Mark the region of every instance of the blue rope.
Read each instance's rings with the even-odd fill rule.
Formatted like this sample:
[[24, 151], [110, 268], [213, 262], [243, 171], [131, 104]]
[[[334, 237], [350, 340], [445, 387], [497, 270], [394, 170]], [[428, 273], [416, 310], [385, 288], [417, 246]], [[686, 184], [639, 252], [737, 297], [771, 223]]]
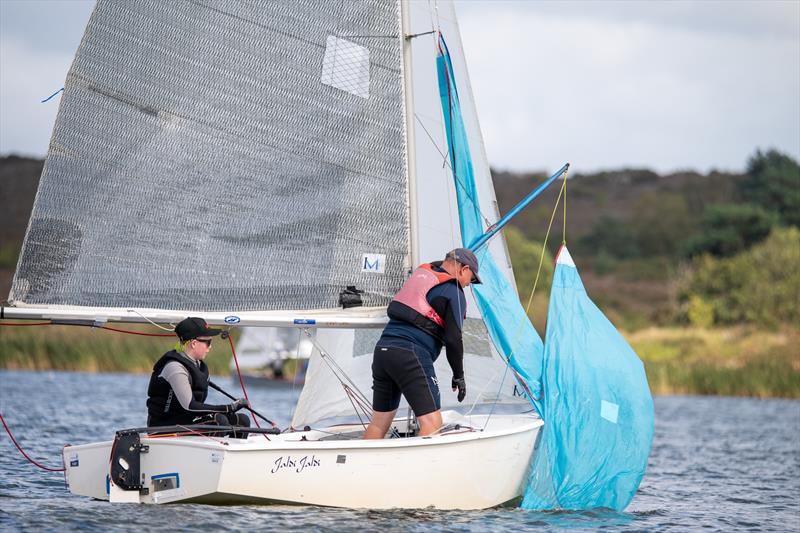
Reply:
[[60, 93], [60, 92], [64, 91], [64, 87], [63, 87], [45, 99], [40, 102], [43, 103], [44, 103], [48, 101]]

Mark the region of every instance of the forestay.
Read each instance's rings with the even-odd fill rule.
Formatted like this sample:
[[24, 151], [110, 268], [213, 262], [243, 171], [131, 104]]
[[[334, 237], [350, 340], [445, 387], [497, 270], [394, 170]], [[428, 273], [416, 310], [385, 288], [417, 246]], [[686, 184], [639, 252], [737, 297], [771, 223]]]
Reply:
[[409, 222], [400, 17], [398, 2], [320, 2], [315, 0], [226, 2], [140, 0], [136, 2], [98, 1], [68, 76], [32, 215], [9, 300], [16, 306], [76, 306], [213, 311], [299, 310], [336, 308], [343, 288], [356, 285], [365, 306], [384, 306], [404, 281], [409, 265]]

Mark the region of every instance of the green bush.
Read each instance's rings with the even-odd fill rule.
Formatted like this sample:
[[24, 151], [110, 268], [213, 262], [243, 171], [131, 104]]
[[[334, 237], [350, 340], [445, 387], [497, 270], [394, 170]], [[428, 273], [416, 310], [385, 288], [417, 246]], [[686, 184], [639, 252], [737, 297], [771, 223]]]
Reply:
[[691, 306], [692, 298], [699, 298], [712, 306], [715, 324], [751, 323], [772, 328], [781, 323], [799, 323], [800, 317], [800, 229], [791, 228], [776, 228], [765, 241], [730, 258], [715, 258], [706, 254], [698, 258], [683, 280], [683, 288], [680, 297], [688, 311]]
[[609, 215], [603, 215], [593, 226], [591, 232], [580, 239], [579, 246], [585, 253], [597, 256], [599, 260], [604, 254], [607, 258], [624, 259], [638, 257], [640, 253], [635, 234], [632, 225]]
[[661, 256], [678, 257], [682, 249], [686, 238], [696, 226], [694, 220], [695, 216], [689, 209], [685, 198], [680, 194], [668, 192], [646, 192], [639, 197], [634, 206], [632, 215], [628, 222], [635, 236], [635, 240], [639, 253], [644, 257]]
[[712, 326], [714, 322], [714, 309], [713, 305], [702, 298], [702, 297], [692, 293], [689, 297], [687, 313], [689, 322], [695, 327], [706, 328]]
[[7, 243], [0, 246], [0, 268], [11, 269], [16, 268], [19, 251], [18, 246], [13, 243]]
[[[518, 228], [509, 225], [504, 229], [504, 234], [514, 269], [514, 273], [520, 300], [525, 305], [531, 293], [539, 266], [542, 253], [542, 244], [532, 240], [528, 240]], [[549, 292], [553, 271], [553, 259], [550, 253], [545, 249], [545, 256], [542, 262], [542, 270], [538, 282], [536, 292], [540, 294]]]
[[800, 226], [800, 166], [793, 158], [772, 149], [765, 152], [758, 151], [749, 159], [747, 169], [747, 177], [741, 184], [740, 191], [745, 200], [760, 206], [769, 211], [777, 213], [786, 225]]
[[692, 257], [706, 253], [716, 256], [731, 256], [744, 250], [767, 237], [771, 231], [779, 222], [779, 218], [776, 213], [767, 211], [759, 206], [747, 204], [734, 204], [720, 205], [708, 205], [704, 211], [701, 226], [701, 234], [687, 240], [685, 247], [687, 256]]

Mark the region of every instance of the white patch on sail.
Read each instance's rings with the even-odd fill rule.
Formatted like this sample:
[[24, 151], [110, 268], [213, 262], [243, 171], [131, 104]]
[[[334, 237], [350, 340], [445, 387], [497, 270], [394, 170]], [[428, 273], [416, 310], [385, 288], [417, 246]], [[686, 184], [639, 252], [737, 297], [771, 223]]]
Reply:
[[328, 36], [324, 54], [321, 78], [322, 83], [364, 98], [369, 98], [369, 49], [351, 42], [334, 36]]
[[386, 255], [382, 254], [363, 254], [361, 264], [362, 268], [362, 272], [378, 273], [383, 274], [385, 270]]
[[563, 264], [568, 266], [575, 267], [575, 264], [566, 246], [563, 246], [558, 254], [556, 264]]
[[618, 420], [619, 405], [614, 403], [601, 400], [601, 411], [600, 413], [601, 417], [611, 422], [616, 424]]

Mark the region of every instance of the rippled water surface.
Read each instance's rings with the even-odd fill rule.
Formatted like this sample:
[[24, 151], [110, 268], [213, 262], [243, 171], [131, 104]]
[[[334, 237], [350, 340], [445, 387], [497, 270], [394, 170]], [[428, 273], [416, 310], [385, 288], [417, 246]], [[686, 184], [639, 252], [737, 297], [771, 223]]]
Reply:
[[[504, 508], [482, 511], [369, 511], [293, 506], [115, 505], [69, 494], [61, 474], [43, 472], [23, 459], [4, 431], [0, 437], [0, 530], [82, 530], [86, 531], [175, 529], [182, 530], [251, 530], [255, 529], [337, 531], [434, 531], [590, 530], [607, 529], [623, 531], [657, 530], [661, 531], [736, 530], [800, 531], [800, 401], [701, 397], [657, 397], [656, 402], [656, 432], [648, 469], [637, 496], [624, 514], [607, 511], [543, 513]], [[121, 374], [1, 372], [0, 377], [0, 411], [22, 447], [35, 459], [49, 466], [59, 467], [61, 446], [110, 439], [117, 428], [142, 426], [145, 422], [144, 404], [147, 376]], [[286, 426], [297, 391], [278, 391], [252, 388], [247, 390], [256, 409]], [[227, 379], [220, 379], [219, 384], [237, 390]]]

